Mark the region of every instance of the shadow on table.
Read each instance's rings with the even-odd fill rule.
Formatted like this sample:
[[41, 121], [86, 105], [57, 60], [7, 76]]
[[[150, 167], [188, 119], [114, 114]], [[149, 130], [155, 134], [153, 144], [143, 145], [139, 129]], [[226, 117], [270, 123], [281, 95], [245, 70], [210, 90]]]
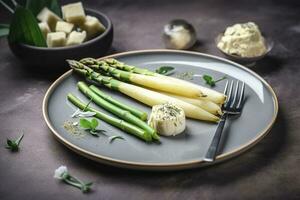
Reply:
[[119, 182], [128, 185], [138, 185], [142, 183], [143, 187], [158, 188], [163, 186], [168, 188], [197, 187], [203, 184], [222, 185], [230, 182], [231, 183], [252, 175], [262, 170], [280, 157], [278, 155], [284, 148], [287, 135], [286, 126], [286, 122], [282, 112], [279, 112], [279, 114], [275, 124], [270, 133], [261, 141], [251, 149], [239, 156], [219, 164], [212, 166], [188, 170], [168, 172], [156, 172], [138, 171], [122, 169], [110, 166], [103, 165], [80, 156], [65, 147], [57, 142], [53, 143], [61, 154], [66, 154], [62, 157], [68, 157], [72, 163], [78, 167], [84, 168], [99, 176], [100, 179], [107, 179], [111, 180], [114, 179]]
[[285, 61], [283, 58], [276, 57], [274, 56], [266, 56], [265, 58], [260, 61], [258, 61], [255, 65], [255, 66], [249, 68], [254, 71], [260, 75], [262, 76], [267, 75], [269, 75], [278, 71], [282, 68], [280, 67], [283, 66]]

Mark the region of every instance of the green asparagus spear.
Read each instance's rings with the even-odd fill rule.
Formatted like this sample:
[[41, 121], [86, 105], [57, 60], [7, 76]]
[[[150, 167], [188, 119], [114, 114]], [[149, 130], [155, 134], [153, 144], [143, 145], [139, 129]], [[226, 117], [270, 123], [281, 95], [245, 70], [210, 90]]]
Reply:
[[85, 109], [96, 113], [95, 117], [108, 123], [126, 132], [136, 136], [148, 142], [152, 142], [152, 138], [150, 134], [144, 130], [123, 120], [118, 119], [105, 114], [89, 106], [87, 106], [76, 97], [72, 94], [70, 92], [67, 96], [68, 100], [72, 103], [77, 107], [81, 109], [87, 108]]
[[105, 100], [123, 109], [128, 111], [139, 118], [144, 121], [147, 119], [147, 113], [145, 112], [143, 112], [132, 107], [124, 104], [114, 99], [110, 96], [101, 91], [100, 89], [93, 85], [91, 85], [90, 88], [92, 91]]
[[[115, 60], [117, 59], [110, 58], [106, 58], [108, 59], [103, 59], [99, 61], [107, 63], [110, 66], [118, 69], [130, 72], [140, 74], [153, 76], [157, 73], [151, 71], [147, 69], [140, 68], [130, 65], [128, 65], [122, 62]], [[85, 59], [80, 60], [82, 61]]]
[[79, 90], [88, 97], [92, 99], [93, 103], [94, 102], [101, 107], [121, 118], [126, 121], [137, 126], [141, 128], [150, 134], [153, 138], [154, 139], [159, 139], [159, 137], [154, 129], [149, 126], [148, 124], [126, 110], [124, 110], [105, 100], [99, 96], [88, 87], [88, 85], [83, 82], [78, 82], [77, 87], [78, 85]]

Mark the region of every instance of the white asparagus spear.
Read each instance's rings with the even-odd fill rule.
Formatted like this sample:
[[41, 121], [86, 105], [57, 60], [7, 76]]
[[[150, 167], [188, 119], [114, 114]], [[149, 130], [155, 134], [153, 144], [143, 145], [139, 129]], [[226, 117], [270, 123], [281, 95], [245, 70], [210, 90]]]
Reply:
[[162, 94], [164, 94], [177, 99], [181, 100], [199, 107], [215, 115], [221, 115], [222, 113], [222, 111], [219, 105], [209, 100], [201, 99], [190, 98], [181, 96], [163, 92]]
[[124, 94], [125, 94], [147, 105], [152, 106], [167, 103], [167, 102], [172, 103], [182, 108], [184, 111], [187, 117], [201, 120], [217, 122], [220, 118], [199, 107], [178, 99], [153, 91], [133, 85], [125, 83], [120, 83], [118, 87], [118, 90]]

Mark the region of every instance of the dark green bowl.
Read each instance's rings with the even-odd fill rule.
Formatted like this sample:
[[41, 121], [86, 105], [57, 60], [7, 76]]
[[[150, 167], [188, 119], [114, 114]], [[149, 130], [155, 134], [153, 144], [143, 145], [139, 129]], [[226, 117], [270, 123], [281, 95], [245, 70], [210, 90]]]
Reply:
[[67, 69], [69, 67], [65, 61], [67, 59], [78, 59], [86, 57], [100, 57], [106, 54], [110, 48], [112, 43], [113, 37], [113, 26], [111, 20], [107, 16], [100, 12], [93, 10], [89, 9], [85, 9], [86, 14], [97, 17], [100, 21], [106, 28], [105, 32], [98, 36], [79, 45], [70, 46], [66, 47], [57, 47], [51, 48], [43, 47], [39, 47], [23, 44], [9, 44], [11, 50], [14, 54], [22, 63], [28, 67], [33, 67], [39, 69], [43, 71], [59, 71]]

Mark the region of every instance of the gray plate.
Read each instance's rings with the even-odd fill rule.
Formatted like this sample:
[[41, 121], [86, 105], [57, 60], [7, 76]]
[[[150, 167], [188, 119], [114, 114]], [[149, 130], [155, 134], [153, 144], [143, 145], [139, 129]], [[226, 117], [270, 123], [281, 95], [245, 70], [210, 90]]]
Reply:
[[[66, 98], [67, 93], [71, 92], [86, 102], [89, 100], [76, 89], [76, 83], [80, 79], [69, 71], [56, 80], [49, 89], [45, 96], [43, 104], [43, 113], [47, 124], [57, 138], [61, 142], [74, 151], [84, 156], [103, 163], [125, 168], [155, 170], [173, 170], [190, 168], [207, 165], [203, 160], [205, 154], [213, 137], [214, 132], [216, 128], [216, 124], [187, 119], [187, 128], [185, 132], [175, 137], [161, 137], [161, 144], [148, 144], [109, 125], [104, 122], [100, 122], [100, 127], [105, 130], [110, 135], [122, 135], [126, 140], [116, 140], [111, 144], [104, 135], [98, 138], [88, 135], [79, 138], [67, 132], [63, 127], [64, 122], [70, 119], [70, 115], [75, 111], [75, 107], [70, 104]], [[137, 51], [111, 55], [123, 62], [152, 70], [163, 65], [175, 66], [177, 73], [184, 72], [193, 72], [197, 74], [209, 74], [215, 77], [221, 77], [225, 74], [229, 80], [240, 80], [246, 82], [246, 100], [243, 111], [240, 117], [236, 118], [229, 118], [225, 127], [222, 147], [215, 163], [237, 155], [246, 150], [255, 144], [265, 136], [275, 121], [278, 110], [278, 106], [277, 99], [271, 87], [260, 77], [250, 70], [242, 66], [221, 58], [209, 55], [192, 52], [167, 50], [148, 50], [144, 51]], [[134, 106], [150, 113], [151, 109], [132, 99], [124, 95], [103, 88], [107, 93], [126, 104]], [[222, 92], [226, 81], [218, 83], [214, 89]], [[193, 82], [201, 85], [205, 85], [200, 77], [194, 77]], [[106, 111], [98, 107], [98, 109], [106, 113]]]

